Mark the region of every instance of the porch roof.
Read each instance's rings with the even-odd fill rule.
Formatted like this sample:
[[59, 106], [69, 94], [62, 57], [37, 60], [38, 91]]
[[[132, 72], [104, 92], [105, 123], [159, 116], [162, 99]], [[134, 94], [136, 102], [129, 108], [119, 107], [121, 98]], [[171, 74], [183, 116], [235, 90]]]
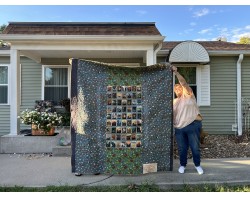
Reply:
[[127, 22], [120, 23], [114, 22], [104, 23], [98, 22], [100, 23], [86, 22], [9, 22], [9, 25], [4, 29], [3, 34], [17, 34], [40, 35], [156, 35], [160, 36], [161, 34], [156, 27], [154, 22], [142, 22], [144, 23], [135, 22], [125, 23]]
[[0, 34], [0, 38], [11, 44], [11, 49], [19, 50], [24, 55], [40, 63], [41, 58], [68, 58], [72, 57], [91, 58], [136, 58], [151, 59], [156, 56], [156, 52], [161, 48], [161, 44], [165, 38], [157, 29], [154, 22], [72, 22], [10, 22], [4, 30], [2, 34]]

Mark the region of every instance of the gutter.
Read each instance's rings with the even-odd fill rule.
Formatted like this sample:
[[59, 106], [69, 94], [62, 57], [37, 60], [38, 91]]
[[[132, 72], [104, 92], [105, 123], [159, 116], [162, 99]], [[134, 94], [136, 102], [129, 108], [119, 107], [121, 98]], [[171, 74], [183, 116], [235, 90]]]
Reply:
[[238, 55], [242, 54], [244, 55], [248, 55], [250, 54], [250, 50], [234, 50], [230, 51], [216, 50], [218, 51], [211, 50], [213, 51], [209, 50], [208, 51], [209, 55], [214, 56], [226, 55], [224, 56]]
[[10, 34], [0, 34], [0, 39], [7, 41], [11, 43], [15, 41], [49, 41], [63, 41], [67, 40], [74, 41], [74, 40], [79, 41], [79, 40], [84, 41], [104, 41], [104, 42], [117, 40], [120, 41], [135, 41], [152, 42], [156, 42], [163, 41], [165, 37], [163, 36], [157, 35], [153, 36], [131, 35], [47, 35], [19, 34], [14, 34], [16, 35]]
[[154, 64], [158, 63], [157, 62], [157, 54], [160, 50], [162, 47], [162, 42], [160, 43], [158, 43], [154, 49], [154, 53], [153, 56], [154, 60]]
[[[207, 51], [210, 57], [211, 56], [219, 56], [223, 55], [228, 56], [233, 56], [237, 55], [238, 56], [240, 54], [246, 55], [250, 55], [250, 50], [230, 50], [232, 51], [224, 50], [207, 50]], [[170, 51], [171, 50], [165, 49], [159, 51], [158, 56], [165, 56], [169, 55]]]
[[239, 57], [238, 61], [237, 62], [237, 128], [238, 136], [241, 136], [242, 134], [242, 117], [241, 100], [241, 64], [244, 56], [242, 55], [244, 54], [240, 54]]

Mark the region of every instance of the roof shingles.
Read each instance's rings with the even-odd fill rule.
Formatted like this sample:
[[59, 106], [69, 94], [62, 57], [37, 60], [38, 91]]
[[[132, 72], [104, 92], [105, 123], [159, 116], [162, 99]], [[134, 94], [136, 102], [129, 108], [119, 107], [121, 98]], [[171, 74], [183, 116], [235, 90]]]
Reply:
[[3, 34], [26, 34], [31, 35], [29, 34], [36, 35], [152, 35], [150, 36], [157, 35], [161, 35], [159, 31], [156, 27], [154, 23], [75, 23], [77, 24], [72, 23], [71, 25], [68, 23], [10, 23], [3, 32]]
[[[202, 45], [206, 50], [211, 51], [218, 51], [216, 50], [223, 51], [227, 51], [244, 50], [250, 50], [250, 45], [248, 44], [238, 44], [229, 42], [219, 41], [195, 41], [198, 43]], [[162, 48], [162, 50], [171, 50], [180, 43], [182, 42], [180, 41], [175, 41], [171, 42], [164, 42]]]

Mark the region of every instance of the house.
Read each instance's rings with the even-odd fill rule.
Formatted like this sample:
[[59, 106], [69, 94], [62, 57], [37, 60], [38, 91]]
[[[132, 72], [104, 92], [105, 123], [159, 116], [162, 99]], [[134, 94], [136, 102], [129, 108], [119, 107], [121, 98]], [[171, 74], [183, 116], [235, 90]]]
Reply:
[[250, 46], [220, 41], [203, 41], [199, 42], [191, 41], [180, 41], [176, 42], [164, 41], [165, 37], [160, 33], [154, 22], [132, 23], [86, 23], [64, 22], [10, 22], [6, 28], [0, 36], [0, 40], [11, 43], [11, 47], [0, 48], [0, 135], [17, 135], [20, 129], [28, 127], [19, 123], [18, 114], [27, 108], [33, 108], [35, 100], [58, 100], [70, 97], [70, 69], [69, 58], [80, 58], [128, 66], [145, 66], [163, 62], [170, 62], [178, 67], [180, 71], [185, 72], [188, 76], [190, 85], [194, 90], [203, 118], [203, 128], [210, 134], [236, 134], [241, 135], [248, 126], [245, 121], [248, 116], [248, 100], [250, 98]]

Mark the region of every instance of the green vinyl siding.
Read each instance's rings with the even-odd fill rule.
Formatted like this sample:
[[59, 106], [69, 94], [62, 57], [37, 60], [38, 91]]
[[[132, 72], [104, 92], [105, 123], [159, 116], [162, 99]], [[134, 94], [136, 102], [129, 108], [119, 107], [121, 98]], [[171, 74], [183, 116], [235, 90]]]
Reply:
[[8, 134], [10, 131], [10, 106], [8, 105], [3, 105], [1, 106], [0, 104], [0, 136], [3, 135]]
[[[39, 64], [30, 59], [26, 58], [21, 58], [21, 99], [20, 114], [23, 110], [28, 109], [30, 109], [34, 108], [35, 102], [35, 100], [41, 100], [41, 96], [42, 76], [42, 68], [41, 64]], [[26, 128], [30, 128], [30, 126], [25, 125], [21, 124], [21, 129]]]
[[236, 64], [239, 56], [231, 57], [225, 56], [227, 57], [210, 57], [210, 90], [211, 106], [201, 106], [200, 109], [204, 119], [203, 122], [203, 126], [204, 130], [210, 134], [232, 134], [236, 133], [232, 130], [232, 126], [235, 122], [235, 107], [237, 88], [237, 84], [236, 79], [237, 75], [236, 70]]
[[242, 75], [242, 98], [247, 98], [249, 101], [250, 103], [250, 57], [244, 57], [244, 58], [242, 62], [242, 73], [241, 71]]
[[[8, 105], [0, 105], [0, 136], [3, 135], [8, 134], [10, 130], [10, 106]], [[10, 64], [10, 60], [9, 57], [0, 57], [0, 64]]]
[[248, 130], [250, 126], [250, 112], [249, 108], [250, 104], [250, 57], [247, 57], [245, 56], [242, 63], [242, 71], [241, 69], [242, 77], [242, 113], [247, 115], [245, 116], [243, 116], [243, 122], [242, 120], [243, 129], [243, 133], [246, 132], [250, 133], [249, 132]]

